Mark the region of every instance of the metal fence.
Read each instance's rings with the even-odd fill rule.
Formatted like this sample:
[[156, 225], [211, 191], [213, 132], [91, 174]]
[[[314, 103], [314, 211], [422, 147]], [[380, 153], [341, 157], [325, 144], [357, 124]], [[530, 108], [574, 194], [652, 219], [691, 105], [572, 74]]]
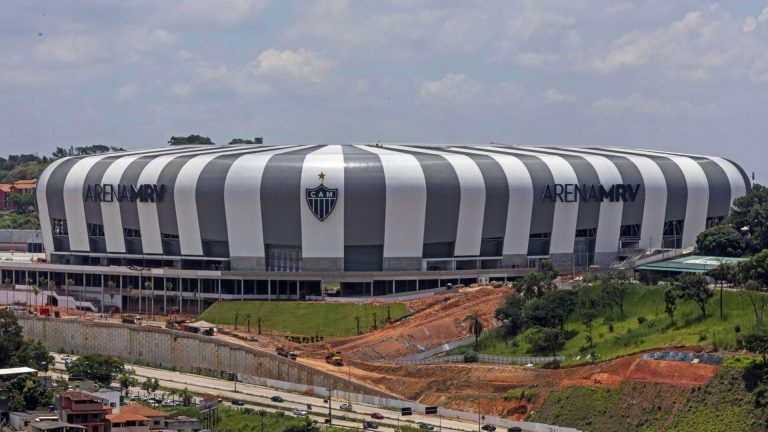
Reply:
[[[534, 357], [516, 357], [502, 356], [483, 354], [478, 354], [478, 362], [483, 363], [511, 365], [516, 365], [537, 364], [546, 363], [554, 361], [563, 361], [566, 359], [562, 356]], [[415, 364], [428, 365], [454, 363], [464, 363], [464, 355], [450, 355], [448, 356], [436, 357], [424, 359], [404, 360], [398, 360], [394, 362], [399, 365], [408, 365]]]

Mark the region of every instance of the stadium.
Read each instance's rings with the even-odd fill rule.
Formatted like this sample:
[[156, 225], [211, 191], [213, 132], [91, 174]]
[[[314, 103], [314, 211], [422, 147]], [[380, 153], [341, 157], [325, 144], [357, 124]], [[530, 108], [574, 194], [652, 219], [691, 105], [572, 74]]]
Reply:
[[[103, 288], [108, 279], [120, 288], [144, 286], [142, 280], [151, 278], [155, 287], [216, 298], [290, 298], [320, 296], [324, 283], [339, 286], [343, 295], [386, 295], [484, 279], [501, 280], [521, 276], [545, 257], [561, 269], [608, 266], [650, 250], [691, 248], [699, 232], [726, 216], [733, 200], [746, 193], [751, 183], [741, 167], [724, 158], [618, 148], [564, 148], [487, 145], [469, 146], [370, 145], [226, 146], [184, 146], [58, 159], [39, 178], [37, 200], [47, 264], [32, 266], [34, 272], [57, 282], [74, 277], [76, 283]], [[23, 281], [30, 269], [5, 270], [3, 276]]]

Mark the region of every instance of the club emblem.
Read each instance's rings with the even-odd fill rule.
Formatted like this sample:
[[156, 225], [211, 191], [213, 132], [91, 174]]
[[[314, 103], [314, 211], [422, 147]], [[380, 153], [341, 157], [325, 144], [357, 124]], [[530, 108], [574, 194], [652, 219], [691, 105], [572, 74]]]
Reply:
[[328, 188], [323, 184], [326, 174], [321, 171], [318, 176], [321, 182], [321, 184], [312, 189], [307, 188], [305, 192], [306, 194], [306, 200], [310, 210], [320, 221], [324, 221], [332, 212], [336, 204], [338, 193], [338, 188]]

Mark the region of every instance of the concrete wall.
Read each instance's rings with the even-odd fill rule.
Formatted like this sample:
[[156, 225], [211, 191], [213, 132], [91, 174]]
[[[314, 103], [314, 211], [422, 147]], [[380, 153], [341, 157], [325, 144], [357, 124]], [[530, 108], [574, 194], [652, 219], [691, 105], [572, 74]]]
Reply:
[[238, 374], [311, 386], [315, 386], [378, 396], [391, 396], [381, 391], [334, 376], [268, 352], [230, 342], [184, 332], [151, 327], [101, 322], [86, 322], [70, 319], [20, 317], [19, 321], [25, 336], [39, 340], [51, 351], [63, 350], [67, 352], [104, 354], [117, 356], [128, 362], [195, 373], [212, 374], [220, 377], [226, 374]]

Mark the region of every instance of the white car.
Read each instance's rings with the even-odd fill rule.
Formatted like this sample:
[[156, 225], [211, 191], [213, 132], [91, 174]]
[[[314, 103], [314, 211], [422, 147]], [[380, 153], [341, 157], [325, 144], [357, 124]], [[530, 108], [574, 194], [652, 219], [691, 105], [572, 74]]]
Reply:
[[291, 410], [293, 414], [298, 417], [303, 416], [307, 416], [308, 414], [309, 413], [305, 410], [297, 408], [295, 408]]
[[351, 412], [353, 409], [352, 405], [349, 403], [342, 403], [340, 406], [340, 410], [345, 411]]

